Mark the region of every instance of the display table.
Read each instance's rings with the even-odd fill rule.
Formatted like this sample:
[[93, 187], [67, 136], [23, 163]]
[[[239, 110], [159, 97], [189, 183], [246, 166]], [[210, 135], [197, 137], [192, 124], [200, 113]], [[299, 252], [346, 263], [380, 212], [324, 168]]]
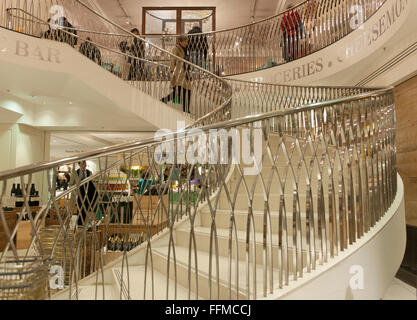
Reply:
[[[14, 209], [10, 211], [4, 211], [6, 222], [7, 225], [10, 233], [12, 233], [16, 225], [17, 217], [16, 212], [17, 214], [18, 210]], [[0, 251], [4, 250], [8, 242], [4, 227], [0, 218]]]
[[[166, 210], [168, 210], [168, 194], [160, 196], [158, 195], [153, 196], [151, 195], [139, 195], [137, 194], [133, 196], [136, 198], [133, 202], [133, 211], [135, 214], [135, 220], [133, 223], [137, 225], [149, 225], [153, 222], [153, 226], [159, 226], [167, 223], [167, 214]], [[164, 204], [157, 205], [161, 198]], [[138, 205], [140, 206], [140, 211], [138, 206]]]

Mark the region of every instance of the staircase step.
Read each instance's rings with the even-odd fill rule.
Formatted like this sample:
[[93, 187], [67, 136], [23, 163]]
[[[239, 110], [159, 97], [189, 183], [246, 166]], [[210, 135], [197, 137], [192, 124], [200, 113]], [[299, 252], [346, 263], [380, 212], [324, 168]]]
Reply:
[[[219, 256], [219, 296], [217, 293], [217, 284], [216, 261], [213, 255], [212, 262], [212, 295], [209, 294], [209, 268], [210, 262], [208, 252], [197, 251], [198, 271], [198, 294], [204, 299], [229, 299], [229, 286], [228, 277], [229, 271], [228, 262], [228, 258]], [[195, 268], [192, 261], [190, 285], [188, 278], [188, 259], [189, 253], [188, 248], [180, 247], [175, 247], [177, 271], [177, 279], [180, 284], [185, 287], [190, 287], [193, 291], [195, 296], [196, 289], [195, 282]], [[247, 299], [248, 297], [246, 290], [246, 272], [247, 264], [244, 262], [238, 262], [239, 287], [237, 291], [236, 284], [236, 266], [234, 261], [232, 262], [231, 293], [231, 299]], [[167, 255], [168, 247], [160, 247], [158, 248], [153, 248], [153, 254], [154, 266], [161, 272], [166, 272], [168, 259]], [[263, 293], [263, 267], [256, 266], [256, 290], [258, 298]], [[174, 260], [171, 250], [170, 265], [170, 278], [174, 279]], [[253, 265], [250, 263], [250, 291], [253, 292]], [[278, 272], [275, 272], [274, 277], [278, 277]], [[191, 260], [194, 261], [194, 255]], [[236, 291], [239, 292], [237, 297]]]
[[[210, 236], [211, 228], [195, 227], [194, 232], [196, 239], [197, 250], [203, 251], [209, 253], [210, 249]], [[219, 254], [224, 257], [229, 257], [229, 229], [217, 229], [217, 235]], [[175, 245], [181, 247], [188, 248], [190, 240], [190, 232], [189, 228], [182, 228], [176, 231]], [[237, 231], [238, 256], [240, 261], [246, 261], [246, 231]], [[264, 264], [263, 255], [263, 233], [255, 233], [256, 245], [256, 262], [259, 266]], [[278, 235], [276, 234], [272, 236], [272, 249], [275, 269], [279, 266], [277, 261], [279, 253], [278, 248]], [[293, 238], [289, 234], [288, 239], [288, 249], [289, 269], [293, 271], [293, 255], [295, 251], [293, 243]], [[304, 235], [302, 238], [302, 246], [305, 250], [301, 250], [303, 257], [303, 266], [306, 266], [307, 252], [308, 248], [307, 244], [307, 240]], [[253, 262], [253, 232], [251, 237], [249, 250], [249, 261]], [[234, 232], [232, 235], [232, 252], [233, 258], [235, 258], [236, 244]], [[270, 242], [268, 237], [266, 250], [267, 256], [267, 260], [270, 261]], [[316, 260], [318, 258], [319, 243], [316, 237]], [[214, 241], [212, 251], [214, 255], [216, 251], [215, 245]], [[312, 245], [311, 260], [313, 257], [313, 243]]]
[[[216, 213], [215, 220], [216, 226], [218, 229], [222, 228], [227, 229], [229, 228], [231, 212], [230, 210], [217, 210]], [[248, 211], [240, 210], [235, 210], [234, 214], [235, 222], [237, 230], [246, 232], [247, 224]], [[255, 228], [255, 232], [263, 233], [264, 223], [264, 212], [258, 211], [254, 211], [253, 213]], [[200, 225], [202, 227], [210, 227], [212, 223], [211, 213], [206, 209], [201, 212], [200, 216], [201, 220]], [[272, 234], [277, 234], [279, 225], [279, 216], [278, 212], [272, 211], [270, 215], [271, 219]], [[293, 216], [292, 212], [287, 211], [286, 215], [287, 219], [287, 229], [289, 234], [292, 234], [293, 222]], [[301, 221], [301, 225], [304, 227], [306, 223], [305, 213], [301, 211], [300, 217]], [[314, 225], [316, 229], [318, 225], [317, 218], [317, 214], [315, 214], [314, 219]]]
[[[129, 273], [130, 289], [129, 293], [132, 300], [163, 300], [167, 299], [166, 293], [167, 283], [166, 270], [163, 272], [158, 272], [156, 267], [153, 270], [153, 275], [149, 264], [147, 269], [144, 265], [134, 265], [129, 267]], [[188, 289], [182, 286], [177, 284], [177, 296], [175, 297], [175, 281], [169, 278], [169, 289], [168, 300], [188, 300]], [[128, 287], [128, 281], [127, 268], [125, 267], [123, 274], [124, 286], [126, 291]], [[119, 279], [122, 272], [122, 268], [114, 268], [115, 273], [119, 275]], [[146, 294], [144, 297], [145, 274], [146, 272]], [[152, 281], [153, 283], [153, 292], [154, 296], [152, 298]], [[196, 297], [191, 293], [191, 299]], [[159, 267], [158, 270], [162, 270]], [[124, 295], [123, 299], [126, 299]]]
[[[118, 300], [117, 292], [115, 286], [111, 284], [98, 284], [96, 285], [84, 285], [78, 286], [78, 300]], [[69, 298], [68, 293], [62, 295], [58, 294], [54, 296], [53, 300], [68, 300]], [[77, 298], [75, 288], [73, 286], [72, 291], [71, 299], [76, 300]], [[104, 298], [103, 295], [103, 287], [104, 289]], [[96, 289], [97, 291], [97, 299], [96, 296]]]
[[[245, 192], [239, 192], [236, 197], [236, 202], [234, 192], [230, 195], [232, 201], [235, 201], [235, 210], [248, 210], [249, 206], [249, 197], [252, 197], [252, 210], [257, 211], [263, 211], [265, 207], [264, 193], [253, 193], [246, 194], [246, 190]], [[279, 212], [280, 208], [281, 195], [276, 193], [268, 195], [268, 203], [270, 211]], [[218, 209], [223, 210], [230, 210], [231, 208], [230, 202], [224, 191], [219, 198]], [[293, 211], [293, 206], [294, 198], [292, 194], [285, 194], [284, 199], [287, 213]], [[306, 203], [306, 194], [298, 194], [299, 203], [300, 207], [300, 212], [305, 211]], [[316, 205], [317, 201], [317, 196], [313, 195], [313, 204]], [[324, 194], [325, 205], [326, 204], [328, 195]]]

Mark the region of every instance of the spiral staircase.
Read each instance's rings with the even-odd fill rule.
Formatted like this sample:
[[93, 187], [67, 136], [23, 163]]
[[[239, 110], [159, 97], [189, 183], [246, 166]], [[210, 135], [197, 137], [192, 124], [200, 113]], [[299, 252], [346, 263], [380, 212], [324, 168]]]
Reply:
[[[67, 299], [277, 299], [334, 297], [343, 300], [349, 287], [349, 269], [358, 258], [367, 275], [373, 267], [361, 254], [366, 251], [369, 259], [379, 257], [382, 271], [367, 278], [377, 288], [354, 292], [355, 299], [380, 298], [399, 266], [405, 246], [404, 227], [403, 186], [395, 167], [395, 107], [392, 88], [335, 87], [270, 84], [224, 78], [172, 55], [167, 51], [137, 37], [146, 47], [147, 55], [139, 59], [120, 51], [118, 43], [134, 35], [77, 0], [64, 2], [74, 21], [86, 21], [76, 36], [68, 30], [63, 32], [64, 38], [95, 43], [106, 59], [137, 59], [147, 77], [135, 81], [120, 79], [155, 101], [168, 92], [170, 79], [169, 61], [189, 67], [192, 84], [191, 113], [182, 115], [193, 123], [184, 129], [158, 138], [122, 144], [69, 157], [0, 172], [2, 204], [12, 183], [16, 181], [30, 185], [33, 179], [44, 179], [49, 185], [46, 203], [36, 212], [30, 212], [28, 189], [23, 195], [23, 209], [19, 210], [17, 224], [9, 229], [5, 209], [0, 208], [0, 216], [8, 241], [0, 257], [4, 270], [0, 290], [5, 298], [29, 297], [27, 287], [46, 292], [44, 298]], [[222, 45], [226, 53], [230, 35], [264, 49], [254, 64], [238, 63], [243, 69], [232, 66], [233, 56], [207, 61], [215, 71], [223, 66], [223, 75], [255, 71], [269, 59], [277, 59], [282, 49], [267, 46], [281, 36], [278, 31], [285, 13], [256, 24], [207, 36], [220, 56]], [[354, 31], [348, 27], [347, 11], [349, 0], [325, 9], [320, 1], [315, 23], [327, 25], [330, 20], [333, 28], [319, 34], [308, 28], [302, 39], [315, 39], [316, 47], [305, 51], [305, 44], [300, 41], [300, 59], [336, 42]], [[114, 219], [121, 210], [123, 194], [106, 187], [113, 178], [123, 190], [138, 182], [131, 172], [122, 172], [122, 166], [147, 166], [146, 173], [158, 178], [168, 169], [164, 183], [153, 179], [150, 185], [156, 190], [155, 199], [143, 194], [133, 195], [132, 220], [126, 224]], [[23, 33], [37, 37], [45, 31], [47, 9], [61, 1], [44, 0], [38, 7], [13, 6], [6, 3], [0, 8], [13, 29], [21, 25]], [[8, 270], [30, 265], [27, 261], [36, 262], [28, 274], [44, 271], [40, 266], [61, 265], [67, 277], [63, 289], [50, 289], [47, 275], [40, 280], [7, 278]], [[124, 241], [139, 232], [140, 226], [144, 241], [134, 249], [121, 248], [119, 257], [110, 262], [107, 235], [123, 231]], [[16, 249], [13, 239], [26, 212], [32, 227], [31, 247], [23, 254]], [[69, 164], [74, 168], [75, 184], [66, 192], [57, 196], [54, 183], [60, 165]], [[81, 200], [91, 229], [79, 228], [77, 232], [71, 230], [70, 220], [78, 204], [70, 198]], [[76, 164], [86, 159], [98, 162], [99, 171], [84, 181], [75, 172]], [[44, 240], [44, 224], [53, 210], [58, 214], [51, 248]], [[204, 162], [205, 155], [192, 162], [198, 152], [212, 148], [220, 151], [221, 164]], [[383, 7], [385, 1], [365, 1], [367, 19]], [[97, 205], [93, 205], [82, 190], [94, 182]], [[312, 24], [310, 1], [306, 1], [298, 10]], [[165, 156], [176, 149], [174, 163], [159, 163], [155, 154]], [[392, 257], [381, 256], [380, 243], [390, 242]], [[56, 253], [64, 247], [70, 254], [64, 258]], [[210, 135], [217, 130], [227, 137], [222, 139]], [[171, 201], [173, 189], [177, 190], [177, 201]], [[249, 34], [263, 43], [254, 42], [243, 34]], [[180, 147], [194, 147], [192, 155]], [[105, 217], [99, 221], [95, 218], [99, 210]], [[317, 285], [327, 289], [317, 293]], [[171, 104], [165, 108], [181, 108]], [[18, 285], [9, 285], [13, 279]]]

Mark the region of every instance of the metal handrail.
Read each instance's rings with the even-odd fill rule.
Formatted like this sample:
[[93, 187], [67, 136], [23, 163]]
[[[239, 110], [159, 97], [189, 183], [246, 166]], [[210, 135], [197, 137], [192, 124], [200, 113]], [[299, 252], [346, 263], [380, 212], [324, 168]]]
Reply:
[[[157, 267], [147, 260], [154, 250], [166, 250], [154, 245], [153, 230], [164, 228], [164, 246], [168, 243], [166, 259], [157, 266], [166, 264], [166, 298], [169, 293], [170, 266], [174, 262], [175, 298], [177, 298], [177, 276], [174, 234], [179, 219], [185, 214], [190, 225], [188, 251], [189, 262], [182, 266], [188, 269], [188, 299], [193, 291], [198, 298], [202, 292], [209, 300], [215, 296], [232, 299], [265, 297], [289, 284], [290, 275], [294, 281], [336, 256], [374, 227], [392, 204], [397, 193], [397, 180], [395, 164], [395, 110], [392, 88], [377, 89], [286, 86], [274, 85], [272, 96], [250, 99], [251, 109], [245, 116], [233, 120], [231, 115], [239, 105], [235, 102], [211, 109], [197, 125], [201, 131], [182, 130], [159, 138], [179, 144], [186, 134], [190, 137], [216, 129], [246, 130], [247, 143], [254, 166], [258, 168], [257, 155], [268, 166], [253, 177], [246, 175], [243, 164], [231, 166], [231, 156], [226, 164], [171, 164], [164, 185], [152, 181], [150, 185], [158, 189], [157, 205], [144, 214], [146, 199], [143, 192], [133, 198], [137, 206], [134, 215], [146, 223], [146, 244], [137, 250], [145, 253], [143, 292], [146, 299], [148, 269]], [[33, 177], [43, 171], [43, 178], [48, 184], [48, 202], [39, 212], [34, 222], [41, 222], [49, 208], [59, 211], [57, 194], [55, 181], [59, 164], [74, 164], [75, 185], [71, 190], [79, 216], [84, 209], [89, 223], [96, 224], [96, 214], [103, 202], [109, 218], [120, 208], [122, 194], [118, 194], [111, 189], [99, 189], [110, 182], [111, 168], [116, 167], [116, 178], [125, 188], [133, 176], [129, 173], [121, 179], [119, 164], [132, 166], [132, 161], [148, 167], [146, 173], [161, 175], [164, 168], [154, 157], [161, 142], [153, 138], [99, 149], [65, 158], [38, 163], [0, 173], [1, 201], [16, 176], [23, 183], [31, 183]], [[201, 221], [195, 217], [204, 213], [208, 216], [210, 244], [206, 246], [210, 263], [203, 265], [198, 258], [195, 229]], [[253, 86], [263, 89], [273, 85], [229, 80], [212, 83], [226, 86], [225, 92], [238, 98], [252, 93], [245, 89]], [[219, 241], [216, 217], [220, 210], [228, 211], [230, 222], [227, 227], [229, 234], [228, 244], [219, 250]], [[95, 158], [99, 166], [99, 173], [84, 180], [75, 171], [76, 162]], [[244, 244], [245, 258], [240, 254], [235, 212], [240, 208], [247, 212]], [[87, 252], [81, 253], [79, 248], [87, 243], [87, 228], [84, 229], [69, 262], [77, 271], [79, 261], [85, 261]], [[125, 251], [121, 261], [120, 286], [131, 296], [129, 284], [129, 261]], [[75, 205], [68, 202], [64, 206], [63, 217], [58, 213], [60, 234], [68, 237], [67, 220]], [[95, 276], [96, 294], [104, 280], [103, 252], [98, 250], [99, 260]], [[1, 205], [0, 218], [5, 227], [8, 244], [17, 258], [18, 253], [12, 240], [16, 234], [18, 226], [9, 232]], [[29, 213], [33, 232], [31, 245], [37, 240], [42, 252], [43, 243], [39, 239], [40, 223], [35, 224]], [[97, 188], [93, 198], [98, 197], [98, 205], [85, 194], [92, 179], [97, 179]], [[229, 262], [228, 274], [219, 274], [219, 255], [227, 257]], [[178, 188], [177, 203], [173, 203], [165, 192], [172, 189], [175, 184]], [[93, 227], [90, 244], [100, 248], [103, 244]], [[198, 284], [200, 274], [207, 275], [209, 283], [207, 293]], [[244, 264], [246, 269], [246, 283], [239, 282], [239, 264]], [[70, 280], [69, 298], [72, 299], [71, 286], [74, 280], [76, 290], [83, 273]], [[25, 207], [19, 216], [18, 225], [24, 210], [29, 208], [29, 196], [26, 189], [24, 196]], [[200, 185], [195, 192], [193, 202], [190, 197], [192, 180]], [[254, 222], [254, 210], [262, 211], [263, 221]], [[263, 277], [263, 291], [257, 290], [257, 273]], [[123, 238], [127, 240], [133, 230], [131, 221]], [[272, 230], [271, 211], [279, 221]], [[262, 227], [262, 239], [255, 239], [255, 233]], [[159, 224], [161, 214], [166, 220], [166, 225]], [[261, 140], [255, 139], [255, 130], [261, 134]], [[257, 255], [256, 246], [261, 246], [262, 255]], [[195, 275], [196, 288], [192, 287], [191, 278]], [[220, 287], [229, 293], [220, 296]], [[122, 273], [127, 271], [127, 286]], [[263, 107], [264, 102], [268, 104], [268, 113]], [[59, 236], [54, 239], [56, 247]], [[154, 289], [152, 277], [152, 299]], [[300, 220], [303, 213], [305, 221]]]
[[[191, 113], [195, 121], [208, 113], [215, 115], [216, 113], [211, 112], [214, 108], [218, 112], [222, 112], [227, 109], [230, 104], [231, 95], [231, 91], [226, 81], [202, 68], [194, 65], [188, 61], [172, 54], [149, 43], [141, 38], [118, 26], [93, 10], [93, 15], [97, 16], [117, 28], [121, 28], [126, 34], [123, 38], [137, 39], [138, 43], [138, 48], [148, 46], [147, 51], [151, 51], [151, 54], [163, 55], [163, 60], [168, 60], [175, 61], [175, 69], [171, 70], [170, 66], [157, 61], [153, 61], [153, 57], [148, 57], [146, 52], [142, 52], [143, 56], [138, 57], [128, 53], [121, 52], [119, 48], [110, 47], [97, 41], [89, 40], [71, 32], [70, 28], [62, 27], [53, 32], [50, 27], [48, 38], [55, 40], [67, 42], [72, 46], [80, 40], [93, 45], [87, 48], [88, 52], [82, 53], [99, 64], [101, 63], [95, 59], [96, 53], [96, 48], [104, 49], [106, 55], [116, 55], [116, 60], [122, 64], [127, 64], [127, 70], [123, 73], [119, 65], [119, 76], [124, 77], [125, 80], [131, 80], [130, 77], [133, 76], [133, 80], [144, 80], [148, 82], [157, 82], [159, 87], [155, 90], [155, 86], [149, 86], [145, 83], [136, 81], [129, 83], [132, 85], [159, 100], [170, 91], [167, 80], [171, 80], [171, 86], [175, 90], [166, 97], [174, 95], [180, 96], [182, 91], [175, 86], [190, 87], [188, 98], [182, 98], [183, 112]], [[36, 24], [49, 27], [48, 23], [30, 13], [20, 8], [8, 8], [9, 16], [14, 10], [25, 17], [22, 18], [32, 23], [36, 20]], [[183, 67], [188, 70], [191, 79], [181, 76]], [[214, 92], [210, 94], [211, 104], [207, 99], [206, 88], [212, 88]], [[90, 9], [81, 2], [75, 2], [85, 8]], [[39, 34], [33, 34], [33, 28], [30, 27], [31, 35], [39, 36]], [[15, 17], [18, 24], [22, 17]], [[219, 92], [216, 88], [222, 88]], [[132, 65], [134, 69], [132, 75]], [[109, 60], [113, 60], [111, 56]]]
[[[228, 76], [255, 71], [283, 64], [316, 52], [332, 44], [353, 31], [348, 19], [352, 14], [348, 9], [352, 6], [363, 6], [363, 22], [367, 21], [387, 0], [364, 0], [360, 2], [352, 2], [352, 0], [345, 0], [329, 3], [324, 0], [308, 0], [292, 8], [281, 13], [254, 23], [227, 29], [198, 34], [187, 35], [192, 42], [194, 48], [191, 57], [191, 62], [200, 67], [221, 76]], [[127, 37], [128, 31], [122, 27], [111, 24], [126, 34], [98, 31], [93, 31], [89, 28], [73, 28], [73, 30], [99, 37], [95, 42], [118, 49], [118, 43]], [[300, 12], [300, 23], [302, 30], [294, 36], [285, 35], [282, 30], [283, 18], [295, 11]], [[147, 36], [139, 36], [148, 45], [152, 47], [152, 42], [145, 39], [160, 39], [163, 41], [157, 44], [166, 55], [165, 44], [165, 39], [176, 39], [180, 35]], [[112, 23], [90, 7], [89, 10], [107, 22]]]
[[[339, 2], [330, 2], [326, 0], [308, 0], [281, 13], [256, 22], [222, 30], [187, 35], [194, 45], [193, 62], [200, 66], [204, 66], [219, 75], [227, 76], [256, 71], [289, 62], [303, 57], [318, 51], [334, 43], [355, 30], [350, 24], [349, 18], [354, 18], [349, 9], [353, 6], [362, 6], [363, 20], [359, 23], [364, 23], [378, 11], [386, 0], [364, 0], [356, 3], [351, 0], [343, 0]], [[299, 13], [300, 18], [299, 22], [300, 27], [295, 36], [289, 36], [283, 32], [283, 19], [294, 12]], [[163, 40], [158, 46], [165, 46], [165, 39], [177, 39], [181, 35], [142, 35], [143, 38]], [[99, 34], [105, 37], [124, 37], [121, 35], [92, 32], [92, 34]]]
[[[154, 197], [159, 203], [148, 210], [145, 203], [152, 200], [141, 192], [131, 198], [136, 204], [133, 217], [143, 222], [146, 229], [146, 243], [131, 254], [167, 252], [166, 259], [156, 266], [145, 262], [143, 287], [146, 296], [147, 270], [167, 267], [165, 274], [168, 282], [171, 262], [176, 266], [175, 246], [189, 251], [189, 257], [195, 257], [195, 263], [180, 264], [197, 276], [203, 274], [208, 277], [210, 291], [188, 285], [189, 299], [192, 290], [198, 298], [202, 294], [208, 299], [216, 297], [231, 299], [266, 297], [289, 285], [290, 278], [295, 281], [336, 256], [373, 228], [392, 204], [397, 194], [397, 178], [395, 166], [395, 110], [392, 87], [305, 105], [285, 110], [277, 110], [266, 113], [258, 108], [258, 114], [205, 126], [198, 132], [186, 130], [168, 135], [163, 143], [151, 139], [109, 147], [63, 159], [74, 168], [75, 186], [66, 192], [76, 203], [64, 202], [63, 212], [59, 214], [59, 232], [68, 238], [67, 222], [78, 202], [78, 216], [85, 206], [89, 223], [96, 224], [96, 212], [101, 208], [108, 218], [114, 217], [122, 205], [121, 194], [108, 187], [112, 175], [123, 189], [132, 181], [131, 172], [120, 178], [121, 164], [132, 166], [132, 160], [147, 167], [146, 172], [153, 175], [151, 185], [157, 192]], [[252, 149], [251, 157], [259, 172], [253, 176], [244, 173], [246, 163], [231, 165], [230, 152], [227, 163], [170, 165], [168, 170], [153, 157], [162, 152], [155, 147], [171, 141], [178, 145], [182, 139], [211, 134], [211, 128], [225, 130], [226, 134], [242, 131], [246, 146]], [[48, 175], [48, 202], [36, 217], [33, 228], [32, 244], [37, 240], [46, 211], [50, 208], [59, 212], [59, 200], [65, 196], [56, 194], [55, 180], [60, 162], [56, 160], [51, 167], [28, 168], [28, 173], [20, 171], [20, 183], [29, 183], [43, 169], [43, 176]], [[208, 250], [210, 270], [197, 256], [195, 228], [201, 224], [208, 229], [215, 244], [202, 246], [199, 239], [199, 250]], [[75, 171], [75, 162], [94, 157], [99, 166], [98, 172], [83, 181]], [[183, 215], [187, 216], [186, 223], [190, 225], [190, 244], [175, 244], [173, 236]], [[77, 259], [86, 259], [87, 252], [78, 250], [87, 238], [86, 227], [74, 245], [73, 257], [66, 262], [78, 270]], [[122, 274], [129, 271], [129, 260], [126, 253], [110, 267], [121, 266], [121, 285], [133, 299], [137, 299]], [[245, 239], [237, 235], [237, 210], [247, 211], [247, 223]], [[96, 277], [96, 290], [100, 291], [99, 274], [104, 278], [103, 252], [98, 249], [99, 265], [89, 281]], [[228, 257], [235, 267], [226, 274], [219, 275], [219, 260], [219, 256]], [[133, 232], [133, 222], [114, 223], [111, 233], [118, 233], [118, 226], [126, 228], [125, 242]], [[94, 181], [96, 186], [97, 206], [90, 204], [91, 198], [82, 192]], [[216, 225], [229, 231], [229, 251], [223, 247], [225, 239], [218, 237]], [[0, 174], [2, 191], [1, 202], [13, 181]], [[220, 210], [228, 213], [231, 223], [226, 226], [215, 218]], [[94, 230], [89, 236], [94, 245], [101, 249], [103, 242]], [[247, 274], [246, 283], [233, 278], [232, 273], [237, 274], [246, 267]], [[155, 228], [166, 240], [161, 248], [153, 236]], [[257, 289], [256, 274], [263, 276], [263, 291]], [[82, 285], [80, 281], [86, 274], [81, 271], [81, 276], [74, 275], [75, 286]], [[7, 234], [7, 239], [14, 239], [16, 227]], [[4, 212], [0, 206], [0, 217], [5, 226]], [[255, 232], [262, 232], [262, 239], [255, 239]], [[244, 246], [246, 260], [238, 251]], [[14, 248], [13, 242], [8, 242], [16, 255], [20, 254]], [[41, 247], [51, 242], [36, 241]], [[350, 91], [330, 93], [341, 96]], [[145, 173], [139, 187], [148, 179]], [[24, 201], [27, 207], [29, 198], [26, 192]], [[191, 189], [191, 181], [200, 186]], [[195, 217], [204, 214], [208, 220]], [[73, 299], [71, 289], [65, 292]], [[111, 226], [110, 221], [104, 222], [106, 228]], [[174, 186], [178, 201], [174, 202]], [[184, 284], [175, 278], [175, 285]], [[220, 294], [220, 287], [228, 291]], [[166, 292], [168, 299], [169, 288], [167, 284]], [[167, 178], [157, 177], [163, 173]], [[253, 102], [255, 111], [258, 103]]]
[[[309, 0], [281, 13], [256, 22], [232, 28], [197, 34], [187, 35], [193, 43], [195, 51], [191, 57], [193, 63], [202, 66], [216, 74], [226, 76], [256, 71], [289, 62], [320, 50], [334, 43], [354, 30], [348, 20], [354, 16], [350, 11], [351, 6], [361, 6], [363, 14], [363, 23], [373, 16], [386, 0], [364, 0], [357, 2], [346, 0], [331, 3], [326, 0]], [[295, 11], [299, 13], [302, 27], [296, 35], [291, 37], [283, 33], [283, 18]], [[97, 31], [83, 28], [72, 28], [85, 33], [102, 37], [98, 42], [117, 42], [126, 37], [126, 35], [117, 33]], [[144, 35], [140, 39], [152, 47], [152, 42], [145, 39], [159, 39], [163, 41], [159, 46], [165, 47], [165, 39], [176, 39], [180, 35], [164, 35], [160, 36]], [[128, 30], [112, 24], [124, 33]], [[105, 19], [102, 15], [90, 8], [92, 12]], [[112, 44], [117, 50], [117, 43]]]
[[[68, 163], [74, 163], [93, 158], [104, 156], [108, 156], [117, 153], [127, 152], [138, 148], [150, 146], [156, 143], [155, 138], [149, 138], [139, 141], [125, 143], [76, 154], [70, 157], [64, 157], [56, 160], [39, 162], [34, 164], [0, 172], [0, 180], [9, 179], [50, 169]], [[304, 111], [307, 111], [328, 106], [351, 102], [373, 97], [392, 91], [393, 87], [389, 87], [361, 94], [350, 97], [340, 98], [336, 100], [329, 100], [324, 102], [314, 103], [282, 111], [274, 111], [263, 114], [251, 115], [240, 118], [212, 124], [198, 128], [204, 132], [208, 132], [213, 129], [226, 129], [268, 119], [275, 117], [282, 117]], [[193, 137], [193, 129], [186, 129], [160, 136], [164, 141], [173, 141], [178, 134], [189, 134]], [[215, 110], [211, 112], [217, 112]]]
[[[191, 39], [195, 38], [197, 42], [197, 51], [201, 51], [207, 44], [200, 42], [203, 38], [210, 43], [208, 50], [209, 58], [204, 58], [200, 52], [197, 59], [198, 63], [214, 64], [213, 69], [223, 76], [230, 76], [259, 70], [286, 63], [301, 58], [318, 51], [336, 42], [354, 31], [347, 22], [347, 18], [351, 14], [346, 7], [357, 6], [362, 7], [364, 15], [363, 23], [373, 16], [386, 0], [365, 0], [358, 2], [347, 0], [331, 3], [327, 0], [306, 0], [300, 4], [271, 17], [255, 22], [236, 27], [220, 30], [186, 35]], [[299, 26], [295, 36], [289, 36], [282, 33], [282, 26], [284, 17], [294, 12], [300, 13]], [[342, 29], [342, 33], [323, 40], [317, 47], [319, 36], [314, 33], [330, 33]], [[241, 37], [251, 37], [252, 47], [240, 48], [236, 39], [245, 39]], [[226, 65], [232, 63], [231, 58], [240, 59], [245, 56], [248, 61], [236, 67]], [[176, 38], [181, 35], [168, 35], [158, 36], [146, 35], [147, 38], [162, 39], [169, 37]], [[316, 22], [332, 12], [337, 12], [327, 20], [316, 26]], [[263, 32], [262, 36], [257, 39], [262, 41], [255, 44], [256, 38], [251, 35], [257, 32]], [[309, 42], [314, 42], [314, 49], [309, 48], [310, 44], [300, 44], [308, 38]], [[272, 44], [281, 41], [284, 48], [280, 49], [281, 45], [277, 48]], [[267, 50], [267, 55], [256, 56], [257, 50], [264, 54]], [[309, 27], [313, 23], [312, 30], [306, 29], [308, 23]], [[274, 65], [268, 66], [268, 60], [272, 61]], [[261, 61], [251, 61], [257, 58]], [[278, 51], [282, 50], [282, 57]], [[278, 38], [274, 36], [278, 33]]]

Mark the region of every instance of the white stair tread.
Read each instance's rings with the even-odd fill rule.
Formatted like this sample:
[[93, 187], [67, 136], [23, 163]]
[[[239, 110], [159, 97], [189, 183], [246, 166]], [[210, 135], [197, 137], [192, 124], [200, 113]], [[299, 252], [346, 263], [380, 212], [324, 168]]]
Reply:
[[[229, 209], [230, 210], [224, 209], [217, 209], [216, 212], [216, 216], [217, 214], [222, 215], [230, 215], [232, 211]], [[239, 210], [235, 209], [234, 212], [235, 215], [248, 215], [249, 210]], [[292, 220], [293, 216], [292, 211], [291, 209], [293, 208], [286, 208], [286, 211], [287, 219], [291, 218]], [[264, 215], [264, 211], [256, 210], [252, 210], [254, 216], [262, 216]], [[208, 208], [204, 208], [201, 213], [211, 215], [211, 213], [209, 209]], [[279, 212], [277, 211], [270, 210], [270, 215], [273, 216], [279, 216]], [[306, 216], [305, 212], [301, 212], [299, 216], [304, 217]], [[315, 219], [317, 217], [317, 213], [315, 212], [314, 211], [314, 215]]]
[[[146, 297], [144, 298], [145, 270], [145, 265], [135, 265], [133, 266], [129, 266], [130, 294], [131, 300], [152, 300], [152, 275], [150, 266], [148, 265], [147, 271], [146, 288]], [[167, 276], [155, 270], [155, 267], [153, 273], [154, 291], [154, 295], [153, 299], [158, 300], [165, 300], [166, 298]], [[177, 284], [177, 300], [188, 300], [188, 289]], [[175, 281], [170, 279], [169, 282], [169, 292], [168, 299], [170, 300], [175, 299]], [[123, 274], [123, 280], [124, 278], [126, 289], [127, 287], [127, 270], [125, 266]], [[190, 299], [195, 299], [195, 294], [191, 293]], [[121, 268], [115, 268], [121, 273]]]
[[[105, 284], [106, 285], [98, 284], [96, 288], [96, 285], [87, 285], [79, 286], [78, 289], [78, 299], [81, 300], [95, 300], [96, 298], [96, 289], [97, 291], [97, 300], [117, 300], [118, 298], [116, 295], [116, 290], [114, 286]], [[103, 286], [104, 288], [104, 299], [103, 296]], [[75, 299], [75, 294], [73, 296]]]
[[[197, 233], [207, 234], [209, 237], [211, 232], [211, 227], [194, 227], [194, 231]], [[216, 228], [217, 237], [229, 238], [229, 229]], [[239, 241], [246, 241], [246, 231], [241, 231], [237, 230], [237, 237]], [[263, 233], [255, 232], [255, 237], [256, 243], [261, 244], [263, 243]], [[272, 234], [273, 247], [278, 243], [278, 239], [277, 234]], [[189, 233], [191, 228], [187, 227], [182, 227], [177, 231], [181, 231]], [[306, 237], [304, 234], [302, 237], [303, 248], [307, 247]], [[289, 247], [292, 247], [292, 234], [288, 234]], [[253, 233], [251, 229], [251, 243], [253, 243]], [[233, 242], [235, 238], [235, 234], [233, 230], [232, 238]], [[269, 243], [269, 236], [267, 239], [267, 243]], [[315, 241], [318, 241], [317, 236]]]
[[[197, 251], [198, 271], [200, 275], [204, 275], [208, 280], [210, 260], [209, 259], [209, 252]], [[229, 259], [223, 256], [219, 256], [219, 276], [220, 282], [227, 286], [228, 286], [229, 263]], [[239, 267], [239, 292], [245, 292], [247, 284], [246, 279], [247, 263], [243, 261], [239, 261], [238, 265]], [[188, 268], [188, 260], [189, 252], [188, 248], [180, 247], [176, 247], [175, 250], [177, 264], [181, 264]], [[263, 267], [256, 265], [256, 284], [257, 288], [256, 290], [258, 295], [262, 294], [263, 290]], [[212, 260], [212, 274], [213, 288], [217, 287], [216, 257], [213, 253]], [[154, 246], [153, 252], [167, 258], [168, 247], [161, 247], [155, 248]], [[235, 287], [236, 273], [235, 275], [236, 267], [236, 262], [233, 258], [232, 263], [232, 275], [231, 279], [232, 285], [233, 290]], [[249, 266], [250, 274], [250, 281], [251, 293], [253, 289], [253, 265], [251, 262]], [[274, 279], [278, 279], [278, 270], [274, 268]], [[192, 270], [194, 273], [194, 252], [193, 250], [192, 255], [193, 266]], [[170, 259], [173, 260], [172, 250]]]

